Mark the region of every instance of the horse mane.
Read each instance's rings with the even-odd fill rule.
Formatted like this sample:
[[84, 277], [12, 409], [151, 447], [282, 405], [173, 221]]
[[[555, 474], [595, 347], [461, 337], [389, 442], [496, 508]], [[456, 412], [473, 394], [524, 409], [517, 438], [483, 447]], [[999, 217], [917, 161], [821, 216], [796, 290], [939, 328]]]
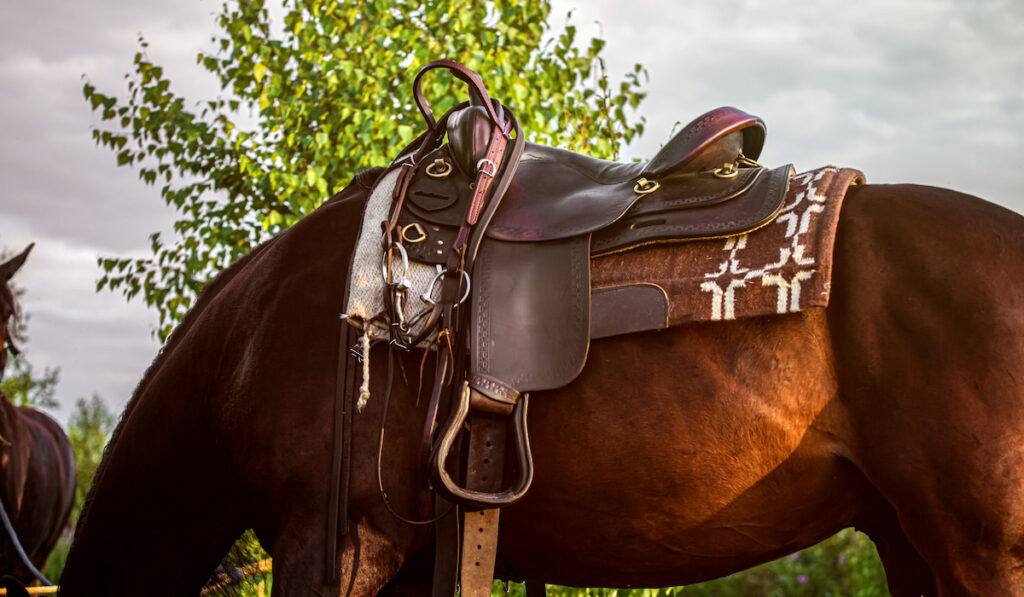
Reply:
[[[174, 329], [151, 363], [134, 389], [132, 395], [103, 451], [103, 455], [95, 473], [92, 483], [93, 488], [102, 480], [111, 454], [118, 443], [122, 429], [148, 385], [150, 380], [160, 369], [169, 354], [174, 352], [196, 320], [219, 294], [247, 265], [273, 245], [280, 238], [280, 234], [261, 243], [219, 273], [203, 287], [193, 306], [187, 311], [182, 320]], [[372, 168], [357, 173], [349, 184], [331, 197], [309, 215], [311, 216], [327, 205], [332, 204], [350, 195], [352, 191], [369, 192], [385, 168]], [[91, 488], [85, 498], [79, 518], [76, 524], [74, 537], [76, 542], [84, 522], [88, 516], [94, 492]]]
[[20, 320], [20, 302], [16, 300], [15, 296], [9, 285], [9, 281], [0, 285], [0, 303], [4, 303], [9, 304], [12, 310], [11, 323], [16, 326]]
[[[5, 303], [9, 305], [11, 309], [11, 315], [7, 322], [7, 329], [12, 338], [20, 342], [24, 341], [22, 335], [22, 323], [24, 322], [22, 306], [19, 297], [21, 290], [13, 287], [10, 280], [0, 285], [0, 303]], [[0, 261], [4, 260], [7, 255], [0, 254]]]

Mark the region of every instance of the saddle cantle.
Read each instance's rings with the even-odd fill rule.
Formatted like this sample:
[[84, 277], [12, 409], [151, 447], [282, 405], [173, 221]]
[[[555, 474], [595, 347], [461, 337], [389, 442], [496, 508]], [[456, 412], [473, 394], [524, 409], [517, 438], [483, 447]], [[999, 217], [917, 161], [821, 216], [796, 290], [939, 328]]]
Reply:
[[[489, 595], [499, 508], [523, 497], [534, 475], [525, 420], [529, 393], [569, 384], [584, 367], [591, 338], [663, 327], [667, 319], [667, 296], [657, 285], [644, 284], [591, 290], [590, 258], [644, 245], [741, 234], [770, 222], [782, 210], [792, 167], [766, 169], [757, 163], [766, 135], [763, 120], [729, 106], [710, 111], [685, 126], [649, 162], [618, 163], [527, 142], [512, 112], [488, 95], [478, 75], [456, 63], [440, 60], [424, 67], [413, 82], [414, 96], [429, 129], [403, 151], [377, 185], [386, 184], [391, 205], [377, 254], [383, 277], [380, 314], [363, 316], [365, 329], [384, 330], [393, 350], [416, 345], [438, 347], [423, 438], [429, 450], [430, 479], [439, 513], [452, 501], [467, 513], [480, 510], [472, 526], [480, 531], [464, 537], [461, 573], [454, 570], [458, 516], [442, 516], [439, 521], [435, 595], [451, 594], [457, 574], [461, 576], [464, 595]], [[424, 73], [443, 67], [469, 86], [469, 99], [436, 119], [420, 92]], [[461, 467], [450, 461], [457, 445], [464, 445]], [[622, 309], [636, 313], [638, 317], [620, 318]], [[419, 289], [409, 280], [432, 280]], [[458, 440], [468, 427], [466, 442]]]

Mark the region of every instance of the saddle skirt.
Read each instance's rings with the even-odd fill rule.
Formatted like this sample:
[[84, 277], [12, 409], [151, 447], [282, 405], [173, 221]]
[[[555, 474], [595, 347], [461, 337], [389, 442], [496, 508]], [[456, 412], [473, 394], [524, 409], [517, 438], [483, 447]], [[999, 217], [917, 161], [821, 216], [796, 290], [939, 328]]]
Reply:
[[829, 305], [833, 249], [840, 210], [848, 187], [865, 182], [859, 170], [829, 166], [791, 176], [785, 206], [770, 223], [748, 233], [716, 239], [698, 240], [680, 244], [656, 243], [627, 251], [596, 257], [591, 260], [592, 311], [591, 338], [699, 322], [729, 320], [794, 312]]

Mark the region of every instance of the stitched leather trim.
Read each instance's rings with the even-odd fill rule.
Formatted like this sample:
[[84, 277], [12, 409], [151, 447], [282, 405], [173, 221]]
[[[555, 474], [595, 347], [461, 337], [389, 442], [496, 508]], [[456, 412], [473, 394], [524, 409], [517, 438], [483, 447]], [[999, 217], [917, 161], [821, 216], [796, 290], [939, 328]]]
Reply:
[[513, 388], [493, 378], [479, 374], [472, 374], [467, 379], [470, 386], [485, 396], [493, 400], [514, 406], [519, 401], [520, 393]]

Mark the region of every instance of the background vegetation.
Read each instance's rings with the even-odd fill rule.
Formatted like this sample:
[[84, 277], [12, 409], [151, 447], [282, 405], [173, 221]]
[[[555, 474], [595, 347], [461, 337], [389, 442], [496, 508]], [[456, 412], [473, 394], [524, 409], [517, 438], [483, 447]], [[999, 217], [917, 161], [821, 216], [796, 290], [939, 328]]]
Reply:
[[[275, 20], [262, 0], [240, 0], [222, 6], [211, 48], [197, 54], [197, 63], [220, 82], [221, 96], [192, 102], [175, 94], [163, 68], [148, 59], [143, 38], [135, 57], [126, 95], [120, 98], [86, 83], [82, 92], [104, 123], [92, 132], [97, 143], [115, 152], [118, 164], [137, 168], [139, 178], [149, 185], [160, 185], [162, 199], [178, 213], [173, 240], [151, 235], [152, 257], [137, 259], [108, 258], [99, 260], [104, 274], [97, 284], [143, 300], [160, 314], [160, 337], [165, 338], [207, 280], [262, 240], [290, 226], [347, 184], [357, 171], [384, 164], [420, 132], [422, 120], [411, 97], [411, 79], [422, 65], [441, 57], [457, 60], [481, 73], [487, 85], [514, 110], [531, 139], [579, 149], [600, 156], [614, 156], [620, 146], [642, 131], [642, 119], [633, 124], [630, 111], [642, 100], [643, 69], [639, 65], [618, 84], [608, 81], [600, 55], [604, 42], [594, 38], [580, 45], [572, 25], [559, 32], [550, 31], [548, 2], [471, 2], [404, 0], [343, 3], [336, 0], [287, 1]], [[423, 89], [437, 114], [463, 99], [465, 88], [440, 71], [426, 81]]]
[[[721, 579], [689, 586], [658, 589], [615, 590], [611, 589], [582, 589], [548, 586], [549, 597], [667, 597], [682, 595], [686, 597], [731, 597], [750, 596], [773, 597], [873, 597], [888, 596], [884, 574], [874, 546], [866, 536], [850, 528], [815, 546], [754, 568]], [[511, 585], [512, 593], [519, 597], [525, 597], [524, 585]], [[493, 594], [498, 595], [504, 593], [504, 587], [496, 581]]]
[[[345, 3], [334, 0], [288, 0], [274, 19], [262, 0], [239, 0], [222, 5], [211, 47], [196, 54], [198, 65], [220, 81], [220, 96], [190, 101], [176, 94], [164, 69], [147, 58], [147, 42], [140, 37], [124, 97], [86, 83], [82, 92], [103, 123], [91, 133], [98, 144], [114, 151], [118, 165], [135, 168], [144, 184], [159, 185], [164, 202], [177, 213], [174, 239], [151, 234], [151, 255], [142, 259], [102, 258], [97, 290], [109, 289], [146, 302], [159, 314], [159, 337], [164, 340], [210, 278], [256, 244], [293, 224], [346, 184], [355, 172], [385, 162], [421, 131], [421, 120], [410, 100], [411, 77], [421, 65], [441, 56], [462, 62], [481, 73], [491, 92], [513, 108], [531, 139], [609, 158], [643, 130], [643, 118], [636, 116], [647, 74], [639, 64], [618, 82], [610, 81], [601, 58], [602, 39], [579, 40], [571, 21], [555, 30], [548, 2], [523, 3], [398, 0]], [[654, 590], [624, 590], [549, 588], [550, 594], [652, 597], [682, 593], [697, 595], [885, 595], [884, 578], [871, 542], [849, 529], [812, 548], [733, 576], [701, 585]], [[68, 427], [79, 469], [75, 519], [115, 421], [98, 397], [79, 399]], [[51, 405], [59, 370], [36, 374], [26, 362], [17, 360], [3, 390], [23, 403]], [[461, 99], [465, 90], [440, 74], [430, 79], [424, 90], [439, 112]], [[240, 539], [226, 561], [240, 569], [266, 557], [251, 532]], [[264, 572], [248, 578], [234, 594], [268, 595], [273, 577]], [[70, 537], [66, 535], [44, 569], [51, 578], [59, 578]], [[511, 585], [510, 593], [526, 594], [522, 586]], [[506, 591], [496, 582], [496, 595]]]
[[[74, 504], [68, 525], [41, 571], [48, 578], [54, 581], [59, 578], [69, 549], [73, 530], [102, 454], [103, 449], [114, 427], [115, 419], [99, 396], [94, 395], [90, 400], [78, 398], [74, 412], [65, 425], [76, 461], [77, 475]], [[0, 393], [16, 405], [37, 408], [55, 409], [60, 405], [54, 397], [59, 381], [60, 368], [47, 368], [38, 375], [24, 352], [19, 357], [9, 353], [8, 365], [0, 384]], [[23, 346], [27, 338], [27, 325], [30, 318], [18, 309], [19, 316], [14, 319], [11, 331], [17, 343]], [[13, 293], [19, 303], [24, 290], [11, 281]], [[0, 251], [0, 263], [5, 259], [4, 252]]]

